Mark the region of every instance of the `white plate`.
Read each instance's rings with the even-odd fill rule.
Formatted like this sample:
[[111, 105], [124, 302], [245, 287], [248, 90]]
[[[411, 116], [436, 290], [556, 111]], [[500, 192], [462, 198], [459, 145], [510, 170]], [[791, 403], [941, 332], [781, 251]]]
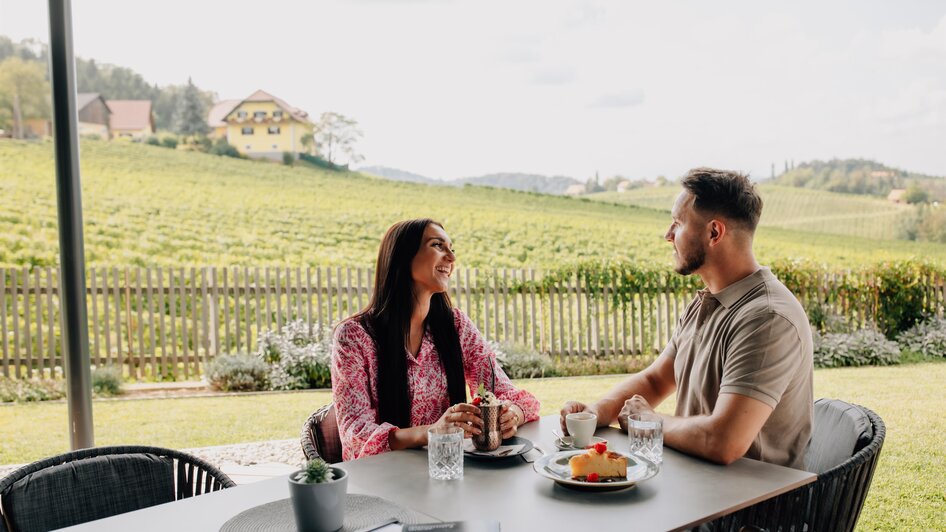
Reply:
[[[582, 450], [575, 447], [574, 445], [572, 436], [564, 436], [560, 438], [556, 438], [555, 445], [559, 450]], [[592, 437], [591, 443], [585, 449], [592, 447], [597, 443], [603, 442], [607, 444], [607, 440], [603, 438], [594, 436], [596, 437]]]
[[562, 451], [541, 457], [533, 463], [534, 470], [541, 475], [567, 487], [583, 490], [596, 491], [608, 491], [628, 488], [653, 477], [659, 472], [659, 467], [652, 462], [643, 458], [620, 451], [614, 451], [628, 459], [627, 474], [627, 479], [614, 481], [590, 482], [572, 479], [569, 459], [573, 456], [585, 453], [584, 449], [583, 450]]

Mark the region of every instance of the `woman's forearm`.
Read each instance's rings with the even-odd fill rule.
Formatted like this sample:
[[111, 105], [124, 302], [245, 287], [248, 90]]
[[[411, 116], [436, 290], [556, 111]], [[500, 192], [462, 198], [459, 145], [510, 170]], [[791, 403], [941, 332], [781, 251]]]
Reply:
[[401, 428], [394, 430], [389, 433], [389, 443], [391, 450], [399, 450], [403, 449], [421, 447], [427, 444], [427, 431], [431, 425], [422, 425], [420, 426], [405, 428]]

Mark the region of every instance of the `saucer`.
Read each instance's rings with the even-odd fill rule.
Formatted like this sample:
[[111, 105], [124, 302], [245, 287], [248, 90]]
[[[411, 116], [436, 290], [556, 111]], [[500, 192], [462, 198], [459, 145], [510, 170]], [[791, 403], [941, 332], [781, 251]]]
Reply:
[[[570, 436], [563, 436], [563, 437], [555, 439], [554, 443], [556, 447], [560, 450], [573, 450], [577, 449], [573, 443], [573, 438]], [[594, 436], [592, 439], [590, 445], [584, 448], [589, 448], [594, 445], [602, 442], [607, 443], [607, 440], [603, 438]]]

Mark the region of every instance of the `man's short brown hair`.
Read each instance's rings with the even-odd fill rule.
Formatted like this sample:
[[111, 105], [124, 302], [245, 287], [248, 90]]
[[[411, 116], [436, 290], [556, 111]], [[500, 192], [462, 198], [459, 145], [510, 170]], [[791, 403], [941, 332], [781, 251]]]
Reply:
[[755, 231], [761, 215], [763, 203], [748, 175], [738, 172], [702, 167], [690, 170], [682, 180], [682, 185], [694, 198], [694, 209], [703, 214], [719, 215], [742, 225], [751, 232]]

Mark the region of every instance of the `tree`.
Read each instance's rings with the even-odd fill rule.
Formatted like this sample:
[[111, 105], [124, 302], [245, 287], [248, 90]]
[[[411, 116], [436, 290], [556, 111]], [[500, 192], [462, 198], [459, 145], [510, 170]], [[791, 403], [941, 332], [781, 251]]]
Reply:
[[927, 203], [929, 200], [929, 193], [914, 182], [909, 185], [906, 190], [903, 199], [910, 204], [916, 204]]
[[346, 155], [350, 164], [360, 162], [364, 158], [355, 152], [354, 146], [358, 139], [362, 137], [362, 132], [358, 129], [356, 121], [338, 113], [326, 112], [321, 115], [315, 129], [315, 137], [321, 152], [322, 158], [335, 165], [340, 154]]
[[311, 155], [316, 153], [315, 136], [311, 133], [306, 133], [301, 137], [300, 141], [303, 147], [305, 153]]
[[181, 135], [187, 136], [206, 135], [209, 131], [209, 127], [206, 121], [208, 111], [206, 103], [203, 99], [200, 91], [193, 83], [189, 77], [188, 82], [178, 100], [173, 121], [172, 130]]
[[0, 127], [12, 127], [14, 138], [25, 138], [24, 121], [31, 118], [48, 118], [50, 114], [50, 106], [49, 102], [50, 92], [49, 85], [45, 78], [45, 72], [40, 62], [30, 61], [25, 61], [16, 56], [10, 56], [0, 64]]

